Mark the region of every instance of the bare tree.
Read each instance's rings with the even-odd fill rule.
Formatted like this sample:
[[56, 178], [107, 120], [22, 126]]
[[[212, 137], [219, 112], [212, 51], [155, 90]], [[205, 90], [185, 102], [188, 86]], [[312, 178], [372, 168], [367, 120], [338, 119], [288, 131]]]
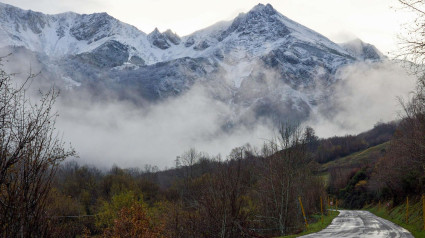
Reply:
[[316, 199], [320, 196], [319, 193], [323, 191], [323, 187], [313, 175], [311, 163], [312, 159], [308, 151], [308, 146], [314, 132], [310, 127], [303, 133], [298, 127], [289, 125], [282, 125], [277, 139], [271, 142], [263, 148], [264, 160], [259, 189], [262, 211], [260, 217], [271, 230], [278, 231], [278, 235], [284, 235], [288, 233], [290, 229], [297, 226], [302, 220], [296, 218], [300, 216], [297, 200], [298, 196], [302, 196], [310, 201], [308, 203], [315, 204], [309, 200]]
[[0, 69], [0, 232], [3, 237], [20, 237], [47, 236], [48, 224], [45, 211], [47, 197], [51, 187], [52, 180], [60, 162], [67, 157], [76, 154], [73, 150], [65, 149], [64, 143], [58, 138], [55, 132], [55, 121], [58, 115], [51, 111], [58, 93], [54, 88], [45, 93], [40, 93], [41, 97], [37, 103], [33, 104], [27, 95], [28, 84], [36, 75], [30, 74], [25, 82], [17, 86], [11, 75]]
[[[246, 154], [249, 153], [249, 147], [243, 147], [235, 148], [229, 156], [227, 160], [223, 161], [217, 158], [213, 159], [214, 167], [207, 173], [201, 175], [197, 175], [189, 181], [188, 190], [190, 194], [186, 194], [184, 203], [182, 203], [182, 209], [177, 213], [172, 214], [173, 224], [180, 224], [185, 229], [178, 229], [179, 225], [173, 226], [173, 237], [221, 237], [225, 238], [232, 237], [252, 237], [255, 235], [253, 231], [249, 229], [251, 217], [254, 211], [250, 206], [251, 201], [249, 197], [249, 193], [250, 187], [253, 183], [253, 174], [246, 167]], [[192, 153], [193, 156], [198, 153]]]
[[189, 179], [192, 179], [194, 175], [193, 172], [194, 172], [193, 169], [194, 166], [198, 161], [201, 157], [201, 153], [200, 153], [194, 148], [190, 148], [188, 151], [184, 152], [182, 156], [179, 158], [181, 158], [181, 162], [184, 167], [185, 177]]
[[421, 0], [399, 0], [403, 7], [411, 12], [415, 15], [415, 21], [405, 26], [407, 32], [401, 36], [402, 40], [401, 56], [408, 59], [410, 61], [412, 61], [418, 65], [423, 65], [425, 60], [425, 1]]

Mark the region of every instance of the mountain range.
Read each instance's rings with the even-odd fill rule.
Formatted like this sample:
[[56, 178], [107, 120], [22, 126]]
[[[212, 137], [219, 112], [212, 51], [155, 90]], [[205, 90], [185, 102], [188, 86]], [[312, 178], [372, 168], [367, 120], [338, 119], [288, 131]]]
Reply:
[[47, 82], [66, 89], [66, 95], [72, 95], [84, 91], [102, 97], [113, 94], [120, 100], [129, 100], [140, 105], [180, 96], [190, 90], [196, 85], [203, 86], [210, 96], [234, 108], [236, 119], [228, 120], [247, 122], [264, 118], [277, 122], [284, 120], [303, 120], [319, 105], [325, 103], [333, 93], [333, 85], [340, 80], [337, 73], [342, 67], [359, 62], [372, 62], [386, 60], [385, 56], [372, 45], [356, 40], [338, 45], [320, 34], [289, 19], [275, 10], [270, 4], [259, 4], [246, 13], [241, 13], [233, 20], [220, 22], [186, 36], [180, 37], [171, 30], [161, 32], [157, 29], [147, 34], [128, 24], [122, 22], [105, 13], [79, 14], [70, 12], [52, 15], [21, 9], [0, 2], [0, 48], [18, 55], [29, 55], [41, 65]]

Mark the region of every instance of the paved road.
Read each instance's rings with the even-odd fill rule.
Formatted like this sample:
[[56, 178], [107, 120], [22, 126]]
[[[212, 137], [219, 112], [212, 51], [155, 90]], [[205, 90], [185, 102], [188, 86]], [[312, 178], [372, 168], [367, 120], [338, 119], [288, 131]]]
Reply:
[[340, 210], [340, 214], [332, 222], [327, 228], [319, 232], [301, 237], [306, 238], [312, 237], [319, 238], [321, 237], [326, 238], [336, 237], [363, 238], [413, 238], [413, 236], [405, 229], [385, 219], [378, 217], [367, 211], [358, 211]]

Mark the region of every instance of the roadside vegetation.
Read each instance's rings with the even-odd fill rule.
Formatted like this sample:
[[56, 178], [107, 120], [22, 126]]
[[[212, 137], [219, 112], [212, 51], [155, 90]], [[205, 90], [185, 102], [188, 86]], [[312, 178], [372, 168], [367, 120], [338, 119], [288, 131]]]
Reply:
[[366, 209], [378, 216], [388, 220], [406, 229], [411, 232], [414, 237], [425, 237], [424, 223], [423, 219], [422, 208], [422, 201], [415, 201], [409, 205], [409, 210], [408, 221], [406, 221], [406, 205], [405, 203], [392, 207], [391, 202], [384, 202], [380, 204], [370, 206], [366, 206]]
[[332, 211], [334, 212], [329, 212], [327, 216], [323, 216], [323, 221], [321, 214], [316, 214], [311, 217], [311, 218], [313, 222], [309, 225], [307, 230], [306, 228], [303, 232], [293, 235], [283, 236], [280, 238], [293, 238], [318, 232], [324, 229], [329, 226], [332, 222], [334, 218], [335, 218], [339, 215], [339, 211]]

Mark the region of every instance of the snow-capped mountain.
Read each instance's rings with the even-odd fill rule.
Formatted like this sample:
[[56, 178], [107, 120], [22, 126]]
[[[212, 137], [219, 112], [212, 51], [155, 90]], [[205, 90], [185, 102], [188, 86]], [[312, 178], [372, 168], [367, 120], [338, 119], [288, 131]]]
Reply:
[[136, 100], [140, 97], [151, 101], [181, 94], [197, 83], [205, 85], [214, 97], [238, 108], [242, 111], [249, 109], [259, 116], [270, 116], [274, 118], [304, 118], [318, 104], [331, 94], [331, 85], [337, 80], [335, 72], [342, 66], [358, 61], [369, 60], [379, 60], [384, 57], [374, 46], [357, 41], [340, 45], [336, 44], [325, 37], [289, 19], [278, 12], [270, 5], [259, 4], [247, 13], [242, 13], [232, 21], [221, 22], [183, 37], [178, 36], [170, 30], [161, 33], [157, 29], [147, 34], [104, 13], [82, 15], [71, 12], [53, 15], [23, 10], [0, 2], [0, 47], [13, 47], [12, 51], [22, 47], [40, 55], [39, 60], [49, 72], [62, 79], [63, 82], [71, 82], [76, 91], [82, 87], [98, 90], [104, 89], [115, 92], [124, 98]]
[[156, 29], [148, 35], [129, 24], [121, 22], [105, 13], [85, 14], [80, 15], [72, 12], [53, 15], [48, 15], [30, 10], [26, 11], [0, 2], [0, 23], [2, 28], [1, 32], [0, 46], [22, 46], [32, 51], [41, 52], [54, 57], [79, 54], [93, 51], [104, 45], [110, 45], [112, 41], [124, 45], [129, 54], [129, 59], [133, 56], [138, 56], [148, 65], [160, 62], [186, 57], [197, 58], [218, 55], [220, 50], [226, 53], [236, 50], [244, 50], [248, 56], [261, 56], [273, 49], [284, 44], [296, 43], [301, 42], [310, 44], [320, 49], [347, 56], [356, 56], [358, 52], [348, 51], [319, 34], [287, 18], [279, 13], [270, 5], [259, 4], [247, 13], [241, 13], [235, 20], [228, 22], [221, 22], [185, 37], [181, 38], [170, 30], [161, 33]]

